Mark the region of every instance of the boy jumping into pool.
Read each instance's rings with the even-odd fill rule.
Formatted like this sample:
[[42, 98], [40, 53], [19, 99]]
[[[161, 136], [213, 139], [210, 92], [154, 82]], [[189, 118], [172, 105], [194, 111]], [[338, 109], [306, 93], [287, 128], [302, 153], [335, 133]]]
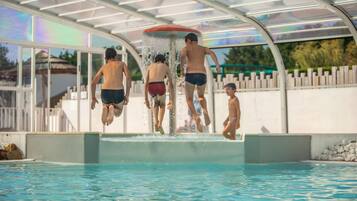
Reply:
[[240, 114], [241, 116], [240, 108], [240, 104], [238, 99], [235, 95], [236, 89], [236, 85], [233, 83], [229, 83], [224, 86], [224, 88], [226, 93], [229, 97], [228, 104], [229, 114], [223, 124], [224, 126], [223, 135], [228, 139], [235, 140], [236, 138], [236, 129], [240, 129]]
[[[165, 111], [165, 107], [166, 91], [164, 80], [167, 76], [169, 84], [169, 93], [171, 94], [173, 91], [173, 87], [171, 75], [168, 67], [165, 63], [165, 56], [159, 53], [155, 58], [153, 63], [148, 67], [145, 83], [145, 102], [146, 106], [150, 109], [151, 108], [148, 97], [148, 92], [152, 98], [154, 107], [153, 110], [154, 110], [155, 126], [155, 131], [159, 131], [162, 134], [164, 134], [164, 131], [162, 127], [162, 123]], [[171, 99], [168, 104], [168, 107], [170, 107], [172, 103]]]
[[[114, 116], [118, 117], [122, 114], [123, 105], [127, 105], [129, 100], [129, 96], [131, 85], [131, 77], [127, 65], [123, 62], [116, 59], [117, 54], [114, 48], [107, 48], [105, 54], [106, 63], [101, 67], [93, 79], [91, 87], [92, 91], [92, 99], [91, 108], [94, 109], [95, 105], [98, 101], [95, 96], [96, 86], [102, 76], [104, 77], [104, 81], [102, 87], [101, 93], [101, 97], [103, 105], [102, 118], [102, 123], [107, 126], [113, 122]], [[123, 79], [124, 74], [126, 78], [126, 89], [124, 92]]]
[[[187, 104], [192, 114], [192, 116], [196, 123], [196, 127], [199, 132], [202, 132], [203, 129], [201, 124], [201, 120], [194, 108], [193, 100], [193, 96], [196, 85], [197, 87], [197, 92], [199, 99], [200, 104], [202, 108], [204, 116], [206, 126], [210, 125], [210, 120], [207, 108], [207, 104], [204, 95], [207, 78], [206, 74], [206, 70], [204, 64], [206, 54], [209, 54], [216, 65], [217, 73], [220, 73], [220, 66], [218, 62], [216, 54], [208, 48], [198, 45], [198, 40], [197, 35], [193, 33], [190, 33], [185, 36], [185, 42], [186, 46], [182, 49], [180, 54], [181, 60], [180, 66], [181, 68], [181, 77], [185, 76], [185, 91]], [[184, 69], [186, 62], [187, 64], [186, 73], [184, 73]]]

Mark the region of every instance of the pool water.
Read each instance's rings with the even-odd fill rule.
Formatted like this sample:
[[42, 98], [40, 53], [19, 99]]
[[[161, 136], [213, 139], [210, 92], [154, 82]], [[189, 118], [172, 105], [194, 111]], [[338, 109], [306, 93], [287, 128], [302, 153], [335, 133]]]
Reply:
[[289, 200], [326, 199], [357, 200], [357, 165], [341, 164], [299, 163], [225, 165], [203, 164], [108, 164], [86, 165], [68, 165], [37, 163], [27, 164], [0, 164], [0, 200], [8, 201], [13, 200], [186, 200]]

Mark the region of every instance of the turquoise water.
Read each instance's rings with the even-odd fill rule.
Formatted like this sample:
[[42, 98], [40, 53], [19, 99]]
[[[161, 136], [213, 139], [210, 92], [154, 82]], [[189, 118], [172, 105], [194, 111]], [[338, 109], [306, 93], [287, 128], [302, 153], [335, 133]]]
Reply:
[[326, 199], [357, 200], [357, 165], [333, 164], [293, 163], [231, 166], [233, 165], [192, 164], [117, 164], [79, 165], [61, 165], [38, 163], [29, 164], [0, 164], [0, 201], [23, 200], [186, 200], [299, 200], [313, 200]]

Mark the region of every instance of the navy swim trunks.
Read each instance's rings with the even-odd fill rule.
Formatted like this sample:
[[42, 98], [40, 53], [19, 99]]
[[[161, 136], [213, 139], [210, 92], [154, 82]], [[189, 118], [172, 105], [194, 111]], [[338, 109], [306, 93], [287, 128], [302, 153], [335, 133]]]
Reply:
[[122, 89], [117, 90], [109, 89], [102, 89], [101, 92], [101, 98], [103, 103], [106, 104], [117, 104], [121, 103], [124, 99], [124, 90]]
[[207, 80], [206, 74], [202, 73], [187, 73], [185, 76], [185, 81], [189, 83], [194, 85], [201, 86], [205, 84], [206, 84]]

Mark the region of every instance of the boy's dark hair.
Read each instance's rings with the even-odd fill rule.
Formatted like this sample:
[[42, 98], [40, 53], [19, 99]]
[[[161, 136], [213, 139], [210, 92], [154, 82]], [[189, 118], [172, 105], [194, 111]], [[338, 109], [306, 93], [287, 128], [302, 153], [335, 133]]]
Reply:
[[161, 54], [157, 54], [155, 57], [154, 62], [157, 63], [159, 62], [164, 63], [166, 60], [165, 56]]
[[236, 84], [234, 83], [229, 83], [225, 85], [224, 84], [224, 88], [231, 88], [232, 90], [236, 90]]
[[117, 54], [116, 50], [113, 48], [107, 48], [105, 52], [105, 58], [106, 60], [115, 59], [115, 58]]
[[193, 33], [190, 33], [186, 35], [185, 38], [185, 42], [187, 42], [187, 40], [194, 41], [196, 41], [197, 43], [198, 39], [197, 35]]

